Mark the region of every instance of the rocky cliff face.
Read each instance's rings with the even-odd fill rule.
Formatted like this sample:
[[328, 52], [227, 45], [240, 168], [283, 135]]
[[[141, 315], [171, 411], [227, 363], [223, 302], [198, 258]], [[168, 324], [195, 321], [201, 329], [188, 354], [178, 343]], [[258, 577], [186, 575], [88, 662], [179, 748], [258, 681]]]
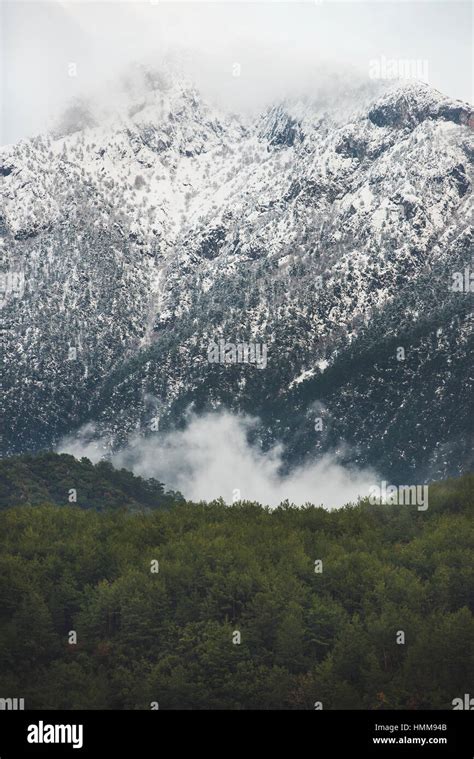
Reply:
[[[118, 447], [137, 429], [150, 432], [150, 420], [159, 417], [160, 430], [182, 422], [191, 403], [195, 411], [224, 408], [260, 416], [257, 437], [265, 447], [279, 440], [286, 444], [288, 466], [331, 449], [344, 461], [375, 466], [395, 479], [439, 477], [472, 467], [469, 413], [472, 409], [472, 264], [473, 238], [471, 195], [474, 148], [472, 109], [419, 83], [347, 93], [346, 98], [282, 102], [252, 120], [211, 109], [190, 84], [149, 75], [122, 113], [101, 122], [84, 107], [71, 110], [54, 133], [0, 149], [0, 230], [4, 277], [3, 310], [5, 358], [3, 402], [5, 419], [4, 450], [5, 454], [53, 446], [61, 436], [92, 420], [98, 433]], [[267, 345], [268, 365], [208, 363], [208, 345], [219, 340]]]

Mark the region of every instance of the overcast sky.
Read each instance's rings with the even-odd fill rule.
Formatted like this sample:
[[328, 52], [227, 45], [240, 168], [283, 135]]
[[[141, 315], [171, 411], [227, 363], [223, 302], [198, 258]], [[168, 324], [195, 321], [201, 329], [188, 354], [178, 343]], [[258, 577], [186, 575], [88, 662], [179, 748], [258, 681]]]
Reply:
[[[4, 0], [1, 6], [1, 144], [40, 132], [71, 98], [104, 88], [132, 61], [156, 61], [174, 49], [191, 50], [191, 73], [206, 93], [234, 107], [254, 107], [304, 81], [309, 89], [327, 67], [353, 68], [367, 78], [371, 61], [383, 58], [421, 61], [428, 66], [429, 83], [450, 96], [473, 102], [472, 55], [473, 24], [471, 3], [454, 0], [438, 0], [383, 2], [312, 0], [305, 2], [224, 2], [137, 0], [96, 2], [89, 0], [54, 2]], [[241, 65], [240, 77], [231, 76], [235, 62]], [[76, 64], [77, 76], [70, 76], [70, 63]]]

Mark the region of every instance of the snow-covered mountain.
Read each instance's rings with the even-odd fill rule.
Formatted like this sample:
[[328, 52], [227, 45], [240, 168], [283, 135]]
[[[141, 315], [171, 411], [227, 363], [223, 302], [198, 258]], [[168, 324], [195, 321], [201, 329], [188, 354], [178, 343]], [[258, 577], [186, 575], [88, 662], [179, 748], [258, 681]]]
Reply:
[[[63, 436], [90, 422], [117, 447], [139, 429], [153, 435], [151, 420], [158, 418], [161, 431], [182, 422], [191, 403], [196, 412], [221, 408], [258, 415], [262, 422], [256, 433], [263, 446], [285, 442], [289, 465], [331, 450], [346, 462], [375, 466], [393, 479], [432, 478], [472, 467], [472, 297], [469, 282], [473, 244], [472, 192], [474, 111], [466, 104], [451, 100], [424, 84], [379, 83], [336, 95], [279, 102], [257, 117], [228, 114], [208, 105], [190, 83], [147, 72], [118, 112], [105, 114], [82, 102], [69, 110], [52, 133], [0, 149], [0, 230], [4, 277], [3, 317], [5, 352], [3, 405], [5, 417], [4, 453], [9, 454], [53, 445]], [[266, 343], [269, 357], [264, 371], [251, 364], [208, 363], [208, 345], [222, 338], [230, 343]]]

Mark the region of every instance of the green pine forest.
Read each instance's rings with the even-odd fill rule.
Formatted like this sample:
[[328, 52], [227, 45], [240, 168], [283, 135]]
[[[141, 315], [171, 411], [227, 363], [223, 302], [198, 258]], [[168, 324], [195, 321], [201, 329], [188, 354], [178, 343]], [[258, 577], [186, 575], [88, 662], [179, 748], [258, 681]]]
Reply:
[[[0, 697], [25, 698], [25, 709], [167, 709], [453, 709], [452, 700], [474, 692], [473, 551], [474, 474], [430, 485], [429, 510], [420, 513], [414, 506], [373, 506], [364, 501], [331, 511], [312, 505], [297, 509], [286, 502], [272, 511], [257, 503], [190, 503], [155, 481], [143, 480], [103, 462], [94, 466], [87, 460], [49, 453], [0, 461]], [[77, 503], [69, 503], [70, 488], [77, 490]]]

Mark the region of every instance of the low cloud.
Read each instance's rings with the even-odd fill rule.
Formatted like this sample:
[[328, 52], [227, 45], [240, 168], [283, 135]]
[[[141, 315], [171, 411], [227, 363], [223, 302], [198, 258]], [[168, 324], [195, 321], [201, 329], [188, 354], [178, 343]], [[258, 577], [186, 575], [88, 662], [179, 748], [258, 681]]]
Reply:
[[[194, 501], [215, 499], [221, 496], [227, 504], [237, 500], [250, 500], [274, 507], [287, 499], [292, 503], [302, 505], [308, 502], [333, 508], [367, 495], [377, 476], [368, 470], [349, 470], [338, 463], [333, 456], [327, 455], [313, 463], [298, 467], [285, 476], [281, 474], [283, 448], [280, 444], [265, 453], [248, 442], [248, 431], [258, 423], [256, 419], [225, 413], [215, 413], [202, 416], [191, 416], [185, 429], [166, 433], [155, 432], [145, 437], [135, 436], [125, 448], [109, 457], [116, 468], [124, 467], [143, 477], [154, 477], [165, 483], [167, 488], [180, 490], [186, 498]], [[103, 457], [106, 450], [104, 443], [94, 438], [94, 428], [89, 424], [75, 436], [63, 439], [58, 448], [59, 452], [66, 452], [78, 457], [85, 456], [96, 462]]]

